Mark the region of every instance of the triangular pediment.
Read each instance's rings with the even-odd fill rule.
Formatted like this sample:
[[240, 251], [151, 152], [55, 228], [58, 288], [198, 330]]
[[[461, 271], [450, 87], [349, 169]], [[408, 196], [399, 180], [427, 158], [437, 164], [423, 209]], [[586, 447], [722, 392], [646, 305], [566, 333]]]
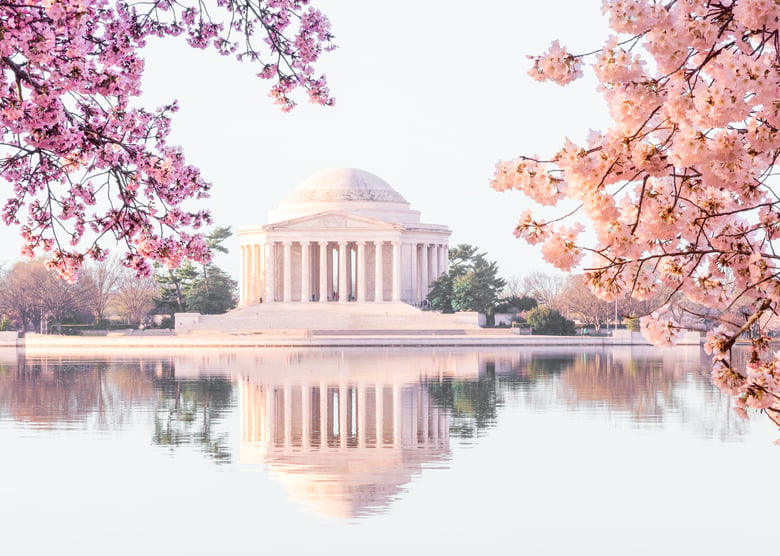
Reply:
[[293, 230], [336, 229], [356, 229], [389, 230], [397, 228], [401, 225], [385, 221], [351, 214], [339, 211], [327, 211], [324, 212], [266, 225], [263, 228], [268, 231]]

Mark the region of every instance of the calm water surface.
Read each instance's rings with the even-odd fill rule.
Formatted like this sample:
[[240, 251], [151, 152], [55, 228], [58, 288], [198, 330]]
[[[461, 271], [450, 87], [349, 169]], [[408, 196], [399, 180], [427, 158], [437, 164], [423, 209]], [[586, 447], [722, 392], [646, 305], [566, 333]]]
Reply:
[[767, 420], [741, 421], [729, 407], [729, 400], [707, 382], [706, 359], [694, 348], [547, 349], [519, 348], [511, 351], [391, 350], [280, 350], [190, 351], [172, 355], [138, 354], [25, 358], [11, 353], [0, 357], [0, 553], [13, 555], [372, 554], [740, 554], [765, 553], [776, 525], [774, 506], [780, 493], [775, 474], [780, 456], [776, 432]]

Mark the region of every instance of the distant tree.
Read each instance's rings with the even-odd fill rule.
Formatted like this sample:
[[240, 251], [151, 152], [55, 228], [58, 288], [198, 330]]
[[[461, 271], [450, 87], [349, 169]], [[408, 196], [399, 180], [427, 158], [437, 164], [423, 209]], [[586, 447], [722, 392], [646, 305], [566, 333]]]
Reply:
[[555, 308], [555, 302], [566, 283], [566, 277], [562, 275], [554, 275], [536, 271], [525, 277], [524, 284], [525, 295], [529, 296], [537, 300], [540, 305], [544, 305]]
[[479, 252], [477, 247], [465, 244], [461, 244], [449, 250], [449, 272], [434, 282], [431, 292], [427, 298], [433, 308], [444, 312], [461, 311], [476, 311], [492, 316], [499, 295], [505, 285], [505, 281], [498, 277], [498, 268], [496, 262], [488, 260], [484, 252]]
[[166, 313], [172, 316], [176, 312], [187, 311], [185, 298], [187, 293], [193, 286], [199, 275], [198, 269], [194, 264], [189, 261], [185, 261], [182, 265], [175, 269], [168, 269], [160, 270], [153, 276], [159, 287], [157, 296], [155, 297], [156, 309], [157, 313]]
[[52, 323], [57, 331], [61, 332], [63, 323], [67, 320], [81, 319], [86, 308], [86, 290], [84, 280], [70, 283], [58, 278], [56, 272], [49, 270], [41, 259], [17, 262], [4, 277], [3, 286], [0, 290], [0, 308], [14, 319], [21, 330], [43, 330], [42, 324]]
[[566, 284], [555, 300], [555, 306], [571, 316], [575, 317], [583, 323], [594, 327], [597, 333], [607, 324], [614, 321], [621, 308], [617, 306], [615, 302], [608, 302], [598, 298], [586, 284], [582, 275], [573, 275], [567, 280]]
[[203, 273], [188, 286], [185, 293], [185, 306], [187, 311], [205, 314], [221, 314], [235, 307], [236, 301], [237, 282], [219, 268], [213, 265], [207, 265]]
[[496, 312], [507, 313], [516, 313], [528, 311], [538, 306], [537, 300], [531, 297], [512, 295], [513, 296], [504, 297], [500, 299], [498, 304], [495, 309]]
[[11, 320], [8, 315], [3, 315], [0, 319], [0, 331], [10, 331], [14, 330], [13, 324]]
[[[212, 263], [202, 263], [200, 269], [189, 261], [185, 261], [181, 266], [175, 269], [167, 269], [154, 275], [160, 291], [155, 299], [158, 312], [172, 315], [176, 312], [186, 311], [204, 314], [219, 314], [235, 307], [236, 301], [237, 283], [229, 275]], [[217, 227], [206, 235], [206, 242], [211, 253], [228, 253], [228, 249], [224, 246], [224, 241], [233, 235], [230, 227]]]
[[124, 269], [121, 274], [118, 281], [116, 293], [114, 299], [116, 311], [131, 325], [141, 325], [155, 306], [154, 300], [159, 291], [156, 281], [151, 277], [138, 277], [132, 270]]
[[545, 335], [562, 335], [567, 336], [575, 334], [575, 327], [574, 322], [564, 317], [561, 313], [556, 310], [546, 306], [540, 306], [533, 309], [529, 312], [527, 320], [532, 328], [534, 334]]
[[522, 278], [517, 276], [513, 276], [506, 279], [506, 284], [502, 293], [502, 298], [516, 297], [520, 298], [526, 296], [525, 280]]
[[427, 298], [432, 308], [446, 313], [455, 313], [452, 302], [453, 296], [453, 287], [452, 270], [449, 274], [444, 274], [433, 283]]
[[106, 311], [115, 293], [122, 271], [122, 265], [114, 258], [108, 258], [104, 260], [85, 265], [79, 273], [79, 280], [84, 281], [85, 295], [85, 303], [92, 312], [97, 323], [104, 321], [106, 317]]

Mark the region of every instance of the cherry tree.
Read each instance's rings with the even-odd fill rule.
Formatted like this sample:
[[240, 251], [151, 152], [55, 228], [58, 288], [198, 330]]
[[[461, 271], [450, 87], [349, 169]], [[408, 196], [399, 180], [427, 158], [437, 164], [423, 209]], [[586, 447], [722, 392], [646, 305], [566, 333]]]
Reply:
[[143, 47], [150, 38], [185, 39], [192, 48], [211, 48], [254, 64], [258, 77], [272, 81], [270, 96], [284, 111], [293, 108], [296, 89], [304, 92], [313, 103], [333, 104], [324, 77], [316, 74], [313, 66], [322, 52], [332, 48], [329, 21], [306, 0], [123, 0], [0, 0], [0, 178], [10, 189], [1, 211], [5, 225], [19, 226], [24, 242], [23, 255], [49, 254], [49, 266], [71, 282], [85, 259], [104, 260], [108, 245], [120, 241], [125, 252], [123, 263], [141, 275], [149, 275], [151, 260], [175, 267], [185, 258], [206, 261], [210, 251], [197, 229], [211, 221], [208, 211], [194, 201], [206, 197], [210, 186], [194, 166], [188, 165], [180, 148], [167, 144], [172, 114], [177, 108], [176, 102], [154, 109], [137, 106], [144, 66]]
[[[626, 295], [645, 300], [668, 287], [667, 302], [640, 320], [644, 335], [656, 345], [671, 345], [682, 329], [669, 306], [670, 299], [682, 296], [694, 304], [719, 311], [719, 324], [707, 333], [705, 348], [713, 360], [712, 378], [723, 390], [736, 397], [738, 409], [744, 416], [747, 407], [759, 408], [780, 425], [780, 354], [770, 355], [767, 327], [780, 305], [780, 280], [776, 242], [780, 229], [780, 210], [775, 165], [780, 149], [780, 4], [774, 0], [603, 0], [603, 9], [614, 32], [596, 52], [579, 55], [554, 42], [546, 53], [533, 58], [530, 76], [564, 85], [579, 77], [589, 62], [613, 118], [610, 129], [592, 133], [582, 145], [568, 140], [550, 157], [522, 156], [498, 164], [491, 185], [497, 190], [519, 190], [539, 204], [560, 207], [560, 217], [543, 219], [530, 210], [522, 214], [514, 234], [540, 246], [545, 259], [564, 271], [583, 267], [588, 285], [607, 302]], [[750, 336], [752, 354], [740, 364], [731, 353], [737, 338]], [[585, 225], [596, 235], [583, 240]]]

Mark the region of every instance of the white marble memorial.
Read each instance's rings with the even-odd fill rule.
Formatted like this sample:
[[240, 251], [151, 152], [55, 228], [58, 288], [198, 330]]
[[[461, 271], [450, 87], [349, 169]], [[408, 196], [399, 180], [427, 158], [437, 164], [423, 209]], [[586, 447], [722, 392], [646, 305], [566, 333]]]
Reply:
[[450, 232], [447, 226], [420, 223], [420, 212], [411, 209], [409, 203], [384, 180], [364, 170], [341, 168], [318, 173], [304, 181], [271, 212], [267, 224], [242, 228], [238, 233], [241, 253], [240, 306], [280, 302], [405, 302], [417, 306], [425, 299], [434, 280], [448, 270], [448, 243]]

